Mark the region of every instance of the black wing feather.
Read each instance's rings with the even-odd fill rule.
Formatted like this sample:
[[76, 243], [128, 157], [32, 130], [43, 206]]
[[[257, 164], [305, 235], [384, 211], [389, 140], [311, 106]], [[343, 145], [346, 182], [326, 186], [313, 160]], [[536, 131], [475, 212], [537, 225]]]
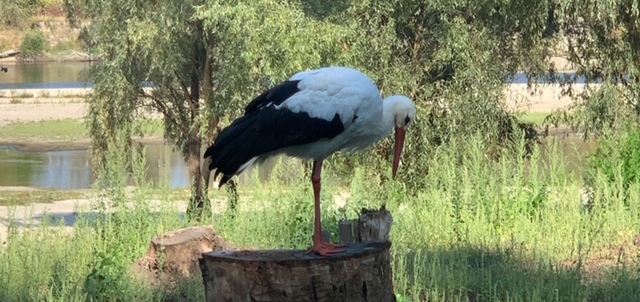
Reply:
[[344, 126], [338, 114], [330, 121], [320, 118], [311, 118], [307, 112], [295, 113], [283, 107], [278, 109], [274, 106], [281, 104], [291, 96], [300, 91], [297, 87], [298, 81], [287, 81], [276, 86], [258, 96], [246, 106], [244, 115], [234, 121], [227, 127], [221, 131], [213, 145], [206, 150], [204, 157], [211, 158], [209, 169], [223, 175], [220, 185], [224, 184], [234, 175], [240, 172], [240, 167], [254, 157], [262, 155], [290, 146], [307, 144], [323, 138], [332, 138], [344, 131]]
[[298, 87], [299, 80], [294, 80], [292, 81], [287, 81], [283, 82], [272, 88], [264, 92], [252, 100], [245, 108], [245, 115], [256, 110], [264, 107], [270, 104], [280, 105], [283, 102], [296, 93], [300, 91]]

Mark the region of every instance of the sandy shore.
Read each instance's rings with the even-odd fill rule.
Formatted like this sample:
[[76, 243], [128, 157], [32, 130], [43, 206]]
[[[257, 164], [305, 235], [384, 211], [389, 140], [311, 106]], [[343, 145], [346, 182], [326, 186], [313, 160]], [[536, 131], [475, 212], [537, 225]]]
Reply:
[[[510, 109], [528, 112], [549, 112], [566, 107], [572, 103], [571, 97], [562, 96], [562, 88], [558, 85], [541, 85], [534, 91], [529, 90], [526, 84], [513, 84], [507, 86], [504, 90], [507, 105]], [[584, 91], [585, 84], [573, 84], [573, 90], [577, 93]]]
[[87, 109], [85, 104], [82, 102], [70, 103], [65, 98], [65, 102], [37, 103], [29, 103], [25, 102], [20, 104], [13, 104], [5, 102], [0, 101], [0, 126], [10, 123], [19, 122], [33, 122], [46, 120], [67, 119], [80, 119], [84, 118]]

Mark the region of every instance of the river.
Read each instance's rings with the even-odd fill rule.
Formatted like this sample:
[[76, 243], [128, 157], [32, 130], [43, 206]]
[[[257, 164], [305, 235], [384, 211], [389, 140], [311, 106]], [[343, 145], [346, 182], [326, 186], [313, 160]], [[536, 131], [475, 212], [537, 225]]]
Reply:
[[[35, 63], [23, 64], [1, 63], [8, 68], [8, 73], [0, 73], [0, 90], [15, 89], [64, 89], [92, 87], [91, 83], [85, 81], [85, 75], [92, 63], [74, 62], [49, 62], [45, 63]], [[511, 77], [506, 79], [507, 83], [520, 84], [526, 84], [528, 79], [526, 75], [522, 73], [518, 73]], [[557, 75], [560, 77], [566, 76], [573, 77], [573, 73], [563, 73]], [[576, 83], [584, 83], [584, 78], [580, 77]]]
[[1, 64], [8, 69], [6, 73], [0, 73], [0, 90], [21, 89], [58, 89], [81, 88], [92, 86], [88, 83], [84, 83], [84, 75], [90, 66], [90, 63], [74, 62], [49, 62], [45, 63], [16, 64], [4, 63]]

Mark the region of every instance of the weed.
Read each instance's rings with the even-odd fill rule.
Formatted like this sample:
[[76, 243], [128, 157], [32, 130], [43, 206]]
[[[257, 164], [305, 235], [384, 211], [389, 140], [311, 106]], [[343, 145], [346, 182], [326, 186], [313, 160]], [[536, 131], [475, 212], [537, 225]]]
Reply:
[[14, 97], [21, 98], [33, 98], [35, 94], [26, 92], [22, 92], [18, 94]]
[[32, 29], [25, 34], [22, 41], [20, 46], [21, 54], [25, 57], [33, 57], [38, 56], [44, 53], [44, 52], [47, 47], [47, 43], [45, 39], [44, 35], [41, 30], [36, 29]]
[[44, 89], [40, 91], [39, 97], [44, 98], [48, 98], [52, 95], [51, 94], [49, 90], [44, 90]]

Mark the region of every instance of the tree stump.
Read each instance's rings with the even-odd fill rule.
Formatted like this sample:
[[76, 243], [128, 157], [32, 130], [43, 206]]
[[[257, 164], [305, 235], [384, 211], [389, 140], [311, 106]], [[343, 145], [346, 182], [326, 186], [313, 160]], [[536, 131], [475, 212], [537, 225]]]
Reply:
[[173, 279], [191, 276], [200, 272], [198, 262], [203, 253], [209, 252], [215, 250], [228, 250], [236, 248], [224, 242], [222, 238], [215, 233], [212, 227], [203, 226], [178, 229], [157, 236], [151, 239], [146, 255], [139, 260], [136, 264], [136, 270], [139, 272], [146, 272], [153, 273], [156, 278], [164, 279], [163, 277]]
[[346, 252], [323, 257], [301, 250], [220, 251], [205, 253], [200, 261], [200, 265], [205, 285], [207, 302], [220, 301], [246, 302], [255, 301], [279, 301], [314, 302], [321, 301], [334, 302], [347, 301], [351, 302], [364, 301], [390, 302], [395, 300], [393, 289], [389, 250], [392, 243], [386, 242], [353, 243], [346, 247]]

